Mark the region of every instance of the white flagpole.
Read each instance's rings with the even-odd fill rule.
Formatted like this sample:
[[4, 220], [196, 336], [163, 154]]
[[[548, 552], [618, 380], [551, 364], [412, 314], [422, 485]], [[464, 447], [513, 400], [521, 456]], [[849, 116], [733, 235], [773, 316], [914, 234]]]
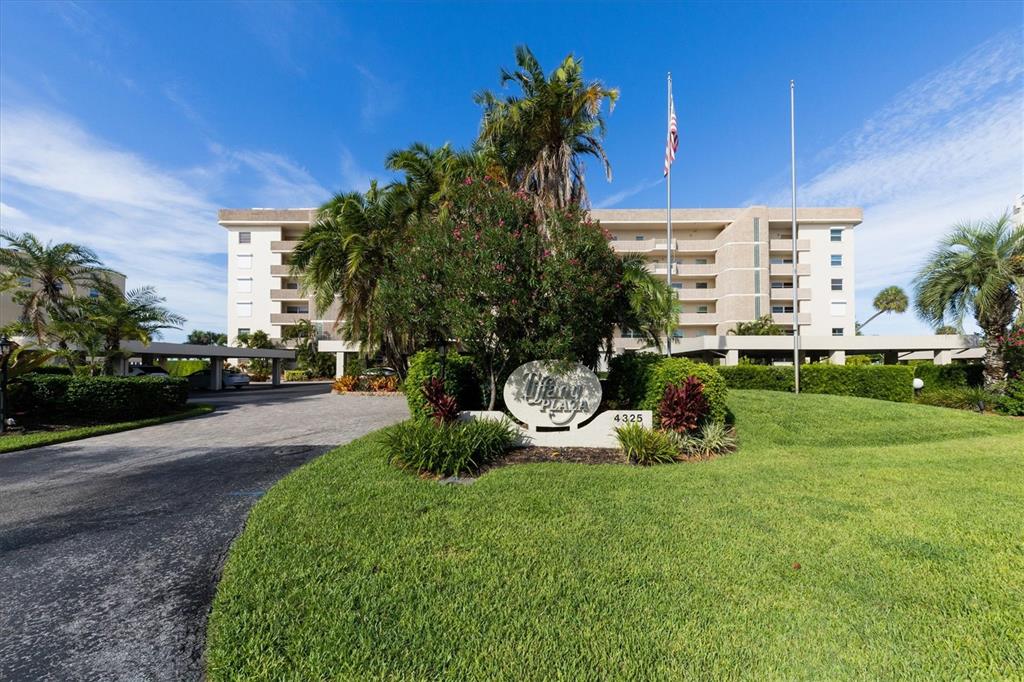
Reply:
[[794, 343], [793, 347], [794, 369], [794, 385], [795, 393], [800, 394], [800, 339], [798, 309], [798, 255], [797, 242], [798, 236], [796, 190], [795, 141], [795, 82], [791, 80], [790, 87], [791, 121], [791, 220], [793, 283], [793, 333]]
[[[667, 175], [667, 242], [666, 246], [667, 272], [666, 276], [668, 285], [671, 292], [673, 263], [672, 256], [672, 230], [671, 207], [671, 170], [672, 164], [668, 162]], [[668, 129], [671, 124], [671, 117], [672, 83], [671, 72], [669, 72], [667, 80], [668, 94], [667, 101], [666, 144], [670, 144]], [[676, 325], [672, 323], [671, 328], [667, 330], [666, 345], [667, 355], [671, 356], [672, 334]]]

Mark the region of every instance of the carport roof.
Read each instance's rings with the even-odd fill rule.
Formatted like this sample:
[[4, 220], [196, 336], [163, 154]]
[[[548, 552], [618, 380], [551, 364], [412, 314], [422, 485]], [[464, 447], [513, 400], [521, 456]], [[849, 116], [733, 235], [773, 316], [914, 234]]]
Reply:
[[154, 355], [181, 358], [259, 358], [291, 360], [295, 360], [295, 351], [286, 349], [262, 349], [240, 348], [224, 346], [154, 342], [146, 345], [136, 341], [123, 341], [121, 345], [122, 350], [130, 352], [136, 355]]

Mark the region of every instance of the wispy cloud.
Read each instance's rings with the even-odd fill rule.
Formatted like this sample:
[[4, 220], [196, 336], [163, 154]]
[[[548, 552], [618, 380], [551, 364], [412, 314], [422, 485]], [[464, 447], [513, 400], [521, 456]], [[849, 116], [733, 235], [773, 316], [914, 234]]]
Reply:
[[[3, 228], [14, 232], [30, 231], [41, 238], [81, 243], [96, 249], [109, 266], [127, 275], [130, 286], [155, 285], [173, 310], [188, 316], [187, 327], [223, 328], [225, 305], [225, 236], [216, 223], [216, 210], [224, 204], [216, 196], [228, 182], [244, 181], [262, 200], [261, 205], [312, 206], [330, 195], [304, 168], [277, 154], [258, 151], [236, 151], [215, 147], [214, 161], [208, 166], [180, 171], [166, 170], [136, 154], [119, 149], [83, 129], [76, 121], [41, 108], [0, 108], [0, 193], [4, 197], [0, 212]], [[181, 338], [181, 334], [173, 331], [168, 338]]]
[[[858, 316], [863, 320], [870, 312], [871, 299], [879, 288], [892, 284], [908, 287], [918, 266], [954, 221], [990, 216], [1004, 211], [1024, 187], [1024, 57], [1015, 34], [1000, 34], [948, 65], [911, 85], [825, 154], [831, 162], [797, 189], [801, 205], [856, 205], [865, 208], [864, 224], [856, 231], [857, 254]], [[928, 329], [909, 314], [872, 323], [874, 333], [922, 331]], [[787, 203], [785, 193], [779, 191], [771, 203]]]
[[620, 191], [614, 193], [602, 199], [594, 204], [594, 208], [600, 209], [605, 208], [611, 208], [632, 197], [662, 183], [664, 178], [655, 178], [642, 181]]
[[380, 119], [397, 110], [401, 100], [401, 88], [397, 82], [390, 81], [376, 74], [364, 65], [357, 64], [355, 68], [359, 74], [362, 92], [361, 119], [365, 127], [372, 128]]

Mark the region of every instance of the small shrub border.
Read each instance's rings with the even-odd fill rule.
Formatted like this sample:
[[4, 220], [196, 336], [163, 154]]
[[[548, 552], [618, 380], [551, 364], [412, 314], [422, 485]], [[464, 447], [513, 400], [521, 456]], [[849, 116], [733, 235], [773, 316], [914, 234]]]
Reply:
[[107, 421], [133, 419], [164, 415], [184, 409], [188, 395], [188, 382], [185, 378], [106, 376], [73, 376], [54, 374], [29, 374], [20, 378], [12, 394], [15, 410], [28, 412], [32, 418], [59, 416]]
[[513, 445], [517, 437], [516, 430], [508, 420], [474, 419], [470, 421], [438, 424], [431, 420], [419, 418], [407, 420], [387, 429], [383, 435], [383, 448], [388, 461], [401, 467], [442, 476], [453, 476], [474, 471], [494, 461]]
[[[838, 395], [878, 399], [896, 402], [913, 402], [913, 388], [914, 368], [906, 365], [854, 366], [819, 364], [809, 364], [801, 366], [801, 392]], [[794, 391], [793, 367], [745, 365], [717, 368], [729, 388], [783, 391]]]
[[398, 377], [359, 377], [346, 375], [335, 379], [332, 385], [332, 391], [339, 393], [361, 392], [368, 393], [397, 393], [399, 386]]
[[660, 413], [660, 406], [669, 385], [679, 386], [684, 384], [689, 377], [696, 377], [703, 384], [703, 395], [707, 402], [707, 416], [702, 421], [724, 422], [727, 414], [726, 396], [727, 392], [727, 384], [715, 367], [683, 358], [663, 358], [654, 365], [648, 375], [644, 398], [638, 409], [651, 410], [654, 414], [657, 423]]

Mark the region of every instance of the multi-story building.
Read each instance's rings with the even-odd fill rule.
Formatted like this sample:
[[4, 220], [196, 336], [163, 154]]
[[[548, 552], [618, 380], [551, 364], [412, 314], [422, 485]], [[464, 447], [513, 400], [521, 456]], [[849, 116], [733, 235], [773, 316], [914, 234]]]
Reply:
[[[18, 289], [30, 289], [35, 283], [29, 278], [20, 278], [16, 283], [16, 287], [0, 293], [0, 326], [4, 326], [19, 320], [22, 316], [23, 306], [15, 301]], [[125, 275], [114, 270], [104, 269], [103, 273], [109, 281], [121, 291], [125, 290], [126, 280]], [[80, 286], [75, 293], [76, 297], [89, 298], [96, 298], [101, 294], [98, 290], [90, 286]]]
[[[854, 227], [863, 220], [860, 208], [806, 208], [798, 210], [797, 260], [794, 278], [790, 208], [753, 207], [730, 209], [673, 209], [673, 241], [668, 245], [664, 209], [604, 209], [591, 212], [612, 235], [612, 247], [617, 253], [641, 255], [653, 273], [671, 278], [682, 306], [674, 339], [724, 335], [737, 324], [770, 315], [775, 323], [792, 334], [795, 295], [800, 334], [812, 336], [855, 336]], [[315, 209], [227, 209], [219, 211], [219, 222], [228, 232], [228, 337], [232, 343], [240, 332], [261, 329], [277, 340], [296, 321], [307, 318], [320, 328], [325, 339], [333, 337], [337, 309], [318, 313], [309, 297], [302, 294], [300, 282], [290, 274], [290, 254], [315, 215]], [[627, 329], [615, 345], [620, 351], [643, 346]]]

